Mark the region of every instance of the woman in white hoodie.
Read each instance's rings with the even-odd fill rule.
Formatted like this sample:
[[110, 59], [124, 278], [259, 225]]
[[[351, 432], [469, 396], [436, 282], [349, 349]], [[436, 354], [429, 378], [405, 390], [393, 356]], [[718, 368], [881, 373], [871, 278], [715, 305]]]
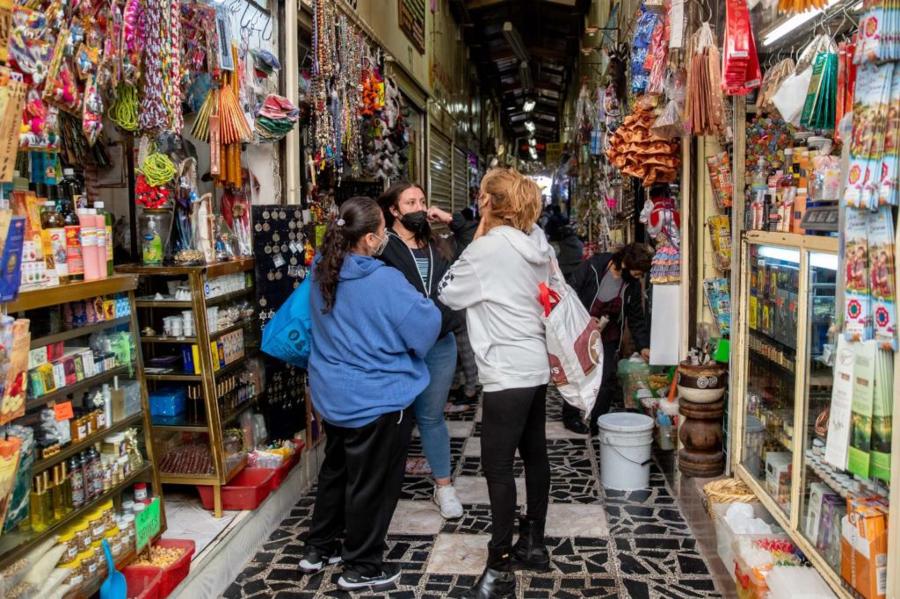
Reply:
[[[542, 231], [535, 224], [541, 212], [540, 190], [535, 183], [514, 170], [492, 169], [482, 180], [479, 200], [482, 219], [474, 240], [441, 280], [439, 299], [452, 310], [466, 309], [468, 330], [484, 392], [481, 459], [488, 485], [492, 512], [492, 535], [486, 569], [469, 596], [479, 599], [515, 596], [514, 566], [542, 570], [549, 567], [549, 557], [543, 538], [548, 502], [550, 475], [545, 436], [545, 398], [550, 375], [541, 307], [537, 300], [539, 284], [549, 280], [553, 251]], [[517, 506], [513, 464], [517, 448], [526, 468], [527, 517], [521, 521], [518, 542], [512, 546], [515, 515]]]

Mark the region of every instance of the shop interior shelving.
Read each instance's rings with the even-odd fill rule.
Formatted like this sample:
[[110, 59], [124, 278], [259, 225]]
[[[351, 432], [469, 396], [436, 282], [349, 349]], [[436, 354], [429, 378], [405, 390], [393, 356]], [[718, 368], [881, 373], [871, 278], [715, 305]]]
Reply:
[[[825, 344], [835, 340], [833, 322], [839, 308], [837, 281], [840, 275], [837, 238], [756, 231], [742, 233], [740, 288], [733, 325], [738, 342], [733, 343], [732, 368], [735, 388], [734, 429], [731, 465], [735, 474], [744, 481], [841, 599], [856, 596], [841, 577], [840, 564], [835, 565], [835, 554], [819, 539], [810, 539], [807, 523], [811, 485], [818, 482], [846, 499], [847, 491], [834, 484], [833, 475], [841, 472], [812, 459], [814, 443], [823, 441], [822, 431], [817, 431], [817, 420], [831, 403], [832, 369], [823, 361]], [[777, 299], [773, 306], [781, 311], [777, 338], [765, 330], [756, 303]], [[766, 477], [767, 453], [775, 452], [787, 477], [783, 489]], [[900, 454], [900, 435], [895, 411], [891, 460], [895, 480]], [[888, 544], [888, 563], [897, 563], [897, 536], [890, 537]], [[873, 480], [871, 486], [889, 494], [892, 504], [896, 501], [895, 493]], [[892, 509], [890, 535], [897, 535], [891, 526], [896, 522]], [[764, 271], [769, 278], [768, 287], [760, 277]], [[840, 546], [840, 534], [837, 530], [836, 546]], [[788, 297], [796, 303], [786, 306]], [[888, 568], [889, 585], [893, 576]]]
[[[72, 442], [53, 455], [46, 457], [37, 456], [32, 469], [32, 476], [48, 469], [99, 442], [106, 436], [133, 427], [142, 428], [145, 460], [143, 465], [108, 490], [79, 508], [73, 510], [41, 532], [19, 528], [0, 536], [0, 569], [4, 568], [79, 518], [89, 513], [106, 500], [111, 499], [118, 505], [122, 494], [137, 482], [148, 482], [161, 503], [161, 529], [159, 535], [165, 530], [165, 511], [160, 480], [155, 464], [152, 444], [150, 415], [141, 352], [135, 350], [132, 364], [108, 370], [101, 374], [55, 391], [26, 401], [26, 414], [17, 420], [28, 424], [36, 419], [36, 409], [71, 399], [77, 403], [82, 392], [112, 381], [114, 377], [136, 380], [140, 386], [140, 411], [113, 422], [107, 427], [77, 442]], [[127, 330], [136, 338], [138, 329], [134, 294], [138, 281], [137, 276], [118, 274], [98, 281], [76, 282], [56, 287], [22, 292], [15, 301], [5, 304], [4, 309], [8, 314], [35, 320], [35, 311], [71, 302], [83, 301], [99, 296], [128, 295], [131, 315], [40, 336], [32, 336], [29, 349], [35, 349], [55, 343], [86, 339], [93, 334], [110, 330]], [[117, 567], [121, 567], [134, 560], [136, 554], [132, 552], [117, 558]], [[101, 581], [97, 581], [95, 588], [81, 588], [78, 597], [92, 596], [97, 592]]]
[[[256, 403], [258, 395], [227, 411], [221, 408], [216, 390], [217, 384], [224, 376], [240, 369], [255, 352], [245, 346], [250, 330], [246, 327], [252, 320], [245, 320], [223, 329], [211, 331], [207, 307], [222, 306], [251, 297], [254, 290], [252, 283], [254, 260], [250, 258], [199, 266], [152, 266], [126, 265], [120, 270], [139, 275], [143, 294], [136, 301], [142, 327], [140, 342], [148, 356], [173, 344], [198, 346], [200, 374], [179, 372], [151, 373], [146, 375], [149, 384], [186, 383], [200, 384], [204, 414], [190, 413], [174, 421], [153, 425], [153, 435], [158, 454], [162, 457], [161, 444], [187, 439], [207, 443], [210, 449], [212, 472], [184, 473], [160, 471], [160, 479], [165, 484], [204, 485], [213, 486], [214, 513], [217, 518], [222, 515], [221, 488], [246, 466], [246, 456], [242, 454], [226, 455], [223, 431]], [[243, 328], [245, 337], [244, 357], [215, 369], [210, 345], [225, 335]], [[167, 336], [162, 333], [161, 316], [191, 309], [194, 323], [194, 336]], [[208, 298], [208, 282], [218, 277], [243, 273], [245, 283], [242, 289]], [[153, 292], [166, 288], [165, 281], [187, 280], [191, 295], [191, 300], [157, 299]], [[154, 334], [144, 336], [143, 331], [148, 326], [154, 329]]]

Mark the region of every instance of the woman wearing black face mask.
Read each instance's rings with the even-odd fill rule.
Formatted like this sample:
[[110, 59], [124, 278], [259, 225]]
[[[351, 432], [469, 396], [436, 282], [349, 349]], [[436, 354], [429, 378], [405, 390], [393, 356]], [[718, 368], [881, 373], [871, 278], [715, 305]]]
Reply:
[[[426, 198], [423, 189], [412, 183], [404, 182], [393, 185], [378, 200], [388, 227], [389, 242], [380, 256], [385, 263], [401, 271], [410, 283], [426, 297], [433, 299], [442, 313], [442, 327], [439, 339], [425, 359], [431, 378], [429, 386], [418, 396], [413, 405], [425, 455], [435, 481], [434, 499], [444, 518], [455, 519], [463, 516], [463, 508], [452, 485], [449, 432], [444, 416], [444, 410], [455, 373], [457, 360], [457, 348], [453, 331], [462, 325], [462, 315], [444, 306], [437, 298], [438, 284], [452, 261], [452, 250], [432, 232], [428, 219]], [[418, 323], [410, 322], [408, 326], [415, 327]]]

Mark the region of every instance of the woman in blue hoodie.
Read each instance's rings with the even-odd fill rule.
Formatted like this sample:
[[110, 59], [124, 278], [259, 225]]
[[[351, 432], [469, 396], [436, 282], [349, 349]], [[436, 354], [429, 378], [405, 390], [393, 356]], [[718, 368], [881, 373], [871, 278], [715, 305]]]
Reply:
[[[441, 327], [441, 313], [432, 301], [415, 290], [400, 272], [376, 259], [388, 242], [383, 215], [374, 199], [358, 197], [344, 201], [338, 218], [329, 227], [313, 269], [310, 301], [312, 348], [309, 363], [309, 379], [313, 404], [323, 418], [326, 435], [325, 458], [319, 474], [316, 502], [301, 568], [306, 573], [318, 572], [328, 564], [345, 563], [338, 585], [345, 591], [389, 585], [399, 577], [399, 571], [383, 563], [384, 540], [400, 493], [412, 422], [406, 410], [430, 382], [424, 358], [436, 341]], [[342, 553], [338, 538], [344, 536]]]

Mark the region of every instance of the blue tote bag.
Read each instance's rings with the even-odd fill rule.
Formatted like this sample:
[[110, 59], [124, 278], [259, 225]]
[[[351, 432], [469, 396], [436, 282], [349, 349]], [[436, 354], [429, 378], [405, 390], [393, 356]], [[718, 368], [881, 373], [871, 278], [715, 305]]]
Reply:
[[306, 368], [311, 351], [312, 338], [311, 331], [310, 298], [311, 276], [307, 276], [298, 288], [294, 290], [289, 297], [264, 328], [261, 347], [262, 351], [271, 356], [298, 367]]

